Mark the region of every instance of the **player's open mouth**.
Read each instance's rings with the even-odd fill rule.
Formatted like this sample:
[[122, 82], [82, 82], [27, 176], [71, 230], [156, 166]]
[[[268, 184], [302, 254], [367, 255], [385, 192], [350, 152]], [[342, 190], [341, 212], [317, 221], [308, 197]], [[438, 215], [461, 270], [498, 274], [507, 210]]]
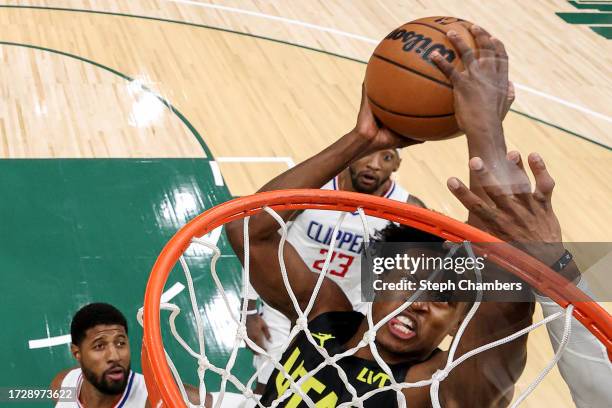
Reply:
[[400, 315], [390, 320], [387, 324], [391, 333], [402, 340], [406, 340], [410, 339], [416, 335], [415, 331], [416, 327], [415, 322], [410, 318], [406, 316]]
[[359, 178], [362, 183], [362, 184], [369, 185], [373, 185], [377, 183], [378, 179], [377, 177], [372, 174], [368, 173], [359, 173]]
[[119, 367], [108, 370], [106, 373], [106, 375], [110, 380], [115, 381], [122, 381], [124, 378], [125, 374], [124, 370], [120, 367]]

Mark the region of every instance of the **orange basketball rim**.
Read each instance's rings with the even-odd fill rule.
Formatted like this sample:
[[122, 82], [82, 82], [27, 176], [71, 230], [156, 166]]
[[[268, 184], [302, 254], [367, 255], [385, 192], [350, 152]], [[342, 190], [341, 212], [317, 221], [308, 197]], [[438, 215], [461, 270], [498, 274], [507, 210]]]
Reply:
[[[360, 207], [367, 215], [407, 225], [435, 235], [453, 242], [504, 243], [493, 236], [454, 219], [432, 211], [380, 197], [350, 192], [301, 189], [293, 189], [260, 193], [232, 200], [207, 210], [179, 230], [165, 246], [154, 264], [145, 292], [142, 355], [142, 365], [151, 404], [155, 407], [186, 407], [166, 360], [161, 334], [160, 319], [160, 299], [169, 274], [180, 257], [189, 246], [193, 237], [200, 237], [226, 223], [253, 215], [268, 207], [276, 211], [314, 209], [354, 212]], [[570, 303], [574, 305], [573, 315], [582, 324], [607, 348], [608, 356], [612, 362], [612, 318], [604, 309], [574, 285], [542, 263], [510, 245], [496, 245], [491, 247], [488, 257], [498, 265], [508, 270], [565, 309]], [[572, 302], [566, 299], [581, 299]]]

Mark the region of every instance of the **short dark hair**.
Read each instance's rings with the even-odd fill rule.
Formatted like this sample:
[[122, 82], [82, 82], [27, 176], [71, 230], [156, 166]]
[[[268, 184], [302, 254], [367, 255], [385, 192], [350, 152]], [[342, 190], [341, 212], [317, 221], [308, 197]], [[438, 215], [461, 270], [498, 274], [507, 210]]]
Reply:
[[[427, 249], [439, 253], [442, 258], [448, 254], [448, 250], [443, 247], [446, 240], [435, 235], [410, 226], [391, 222], [384, 228], [376, 232], [373, 240], [374, 244], [366, 254], [373, 257], [394, 257], [400, 251], [410, 248], [416, 248]], [[449, 301], [453, 295], [453, 290], [448, 290], [443, 292], [433, 292], [434, 295], [429, 294], [426, 301]], [[456, 273], [453, 271], [442, 271], [439, 279], [445, 279], [451, 281], [456, 281]], [[383, 244], [406, 244], [400, 248], [398, 245], [385, 245]]]
[[111, 305], [106, 303], [91, 303], [81, 308], [74, 316], [71, 323], [71, 334], [72, 344], [79, 346], [86, 335], [87, 330], [98, 325], [120, 325], [124, 327], [127, 335], [128, 329], [127, 321], [124, 316], [118, 309]]
[[424, 243], [442, 243], [446, 241], [444, 239], [432, 234], [407, 225], [399, 224], [392, 222], [390, 222], [385, 228], [377, 232], [375, 236], [375, 240], [381, 242], [390, 242], [403, 243], [407, 242]]
[[443, 249], [442, 246], [445, 240], [437, 236], [410, 226], [390, 222], [386, 227], [380, 230], [376, 231], [371, 243], [371, 247], [366, 250], [366, 255], [380, 257], [393, 257], [401, 247], [397, 245], [384, 245], [387, 244], [407, 244], [400, 249], [405, 249], [409, 247], [425, 247], [431, 250], [442, 253]]

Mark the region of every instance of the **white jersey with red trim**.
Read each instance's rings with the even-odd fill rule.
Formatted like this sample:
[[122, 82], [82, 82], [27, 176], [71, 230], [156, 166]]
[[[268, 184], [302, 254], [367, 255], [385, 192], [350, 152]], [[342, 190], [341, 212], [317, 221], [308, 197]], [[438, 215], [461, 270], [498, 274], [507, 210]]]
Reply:
[[[113, 408], [144, 408], [146, 404], [148, 395], [143, 375], [130, 371], [127, 384], [122, 396]], [[61, 388], [67, 391], [74, 392], [76, 389], [76, 398], [69, 401], [61, 401], [56, 404], [56, 408], [87, 408], [82, 405], [79, 400], [83, 378], [82, 370], [79, 367], [67, 373], [62, 382]]]
[[[337, 233], [335, 249], [332, 256], [327, 276], [336, 282], [343, 290], [353, 305], [354, 309], [365, 313], [366, 309], [361, 300], [361, 272], [360, 257], [364, 238], [363, 224], [359, 213], [347, 213]], [[321, 271], [325, 261], [334, 228], [342, 212], [340, 211], [305, 210], [293, 221], [288, 232], [288, 241], [293, 245], [304, 261], [313, 272], [317, 273]], [[410, 194], [393, 180], [384, 197], [402, 202], [406, 202]], [[367, 216], [369, 235], [373, 236], [377, 230], [384, 229], [389, 222], [383, 219]], [[324, 185], [321, 189], [332, 190], [338, 190], [338, 176]]]

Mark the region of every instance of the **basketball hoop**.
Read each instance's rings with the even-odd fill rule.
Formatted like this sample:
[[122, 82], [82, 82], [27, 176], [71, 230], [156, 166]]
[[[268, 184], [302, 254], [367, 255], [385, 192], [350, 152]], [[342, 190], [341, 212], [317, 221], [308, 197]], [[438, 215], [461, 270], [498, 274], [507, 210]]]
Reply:
[[[169, 274], [179, 260], [194, 240], [229, 222], [251, 216], [262, 211], [276, 212], [280, 211], [313, 209], [352, 212], [360, 211], [366, 215], [384, 219], [413, 227], [452, 242], [504, 243], [498, 239], [473, 227], [432, 211], [376, 196], [348, 192], [320, 190], [284, 190], [260, 193], [226, 202], [208, 210], [179, 230], [163, 249], [154, 265], [146, 287], [143, 322], [142, 365], [151, 404], [155, 407], [186, 407], [181, 385], [177, 385], [173, 374], [174, 368], [167, 357], [162, 341], [160, 321], [160, 300]], [[608, 356], [612, 361], [612, 321], [609, 314], [574, 285], [542, 263], [510, 245], [496, 245], [489, 248], [488, 259], [517, 276], [538, 291], [571, 312], [565, 318], [569, 322], [572, 315], [592, 333], [607, 349]]]

